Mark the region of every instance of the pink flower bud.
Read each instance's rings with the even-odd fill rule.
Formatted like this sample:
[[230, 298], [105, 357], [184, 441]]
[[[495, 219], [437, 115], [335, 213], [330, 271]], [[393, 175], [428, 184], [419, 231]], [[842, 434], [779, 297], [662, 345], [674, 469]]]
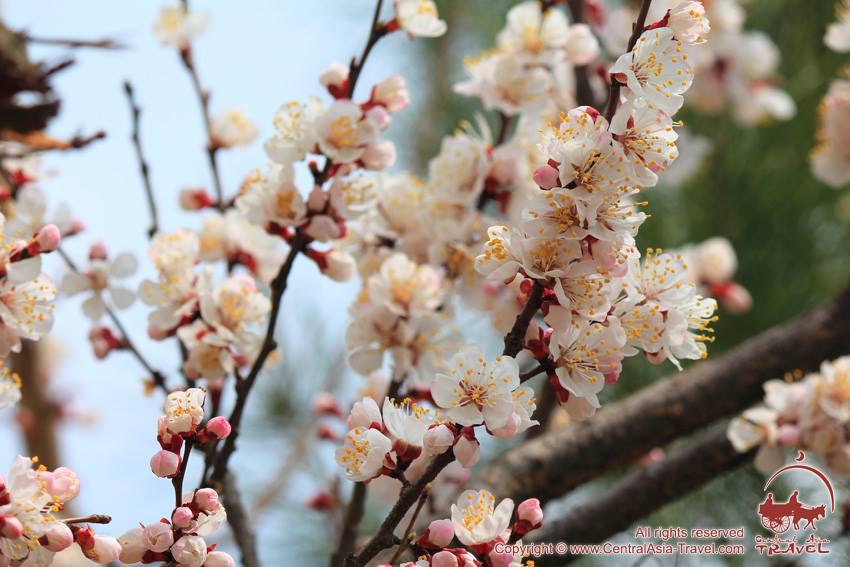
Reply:
[[489, 565], [492, 567], [510, 567], [512, 564], [516, 565], [514, 555], [505, 550], [498, 552], [494, 549], [488, 553]]
[[521, 419], [516, 413], [513, 413], [503, 427], [490, 431], [494, 436], [500, 439], [510, 439], [517, 435], [518, 429]]
[[539, 500], [535, 498], [530, 498], [520, 503], [517, 508], [517, 518], [528, 523], [531, 527], [538, 527], [543, 524], [544, 515]]
[[172, 452], [164, 450], [159, 450], [152, 458], [150, 462], [150, 466], [153, 473], [160, 478], [166, 478], [175, 476], [178, 472], [181, 460], [180, 456]]
[[210, 488], [203, 488], [196, 491], [194, 495], [194, 502], [199, 509], [204, 512], [215, 512], [220, 506], [218, 493], [214, 490]]
[[385, 108], [381, 106], [376, 106], [366, 111], [366, 119], [378, 129], [381, 130], [388, 128], [391, 122], [391, 116]]
[[58, 228], [52, 224], [48, 224], [41, 228], [36, 235], [35, 239], [40, 252], [51, 252], [57, 249], [61, 241], [61, 234]]
[[313, 398], [311, 404], [311, 408], [314, 414], [319, 416], [328, 415], [336, 417], [343, 417], [344, 413], [334, 395], [328, 392], [318, 392]]
[[455, 437], [454, 432], [446, 424], [439, 424], [427, 430], [424, 435], [423, 442], [423, 448], [426, 454], [433, 456], [443, 453], [453, 445]]
[[554, 187], [560, 186], [559, 173], [557, 169], [547, 164], [536, 169], [533, 174], [533, 179], [541, 189], [548, 190]]
[[86, 227], [85, 223], [80, 219], [73, 219], [70, 227], [65, 235], [66, 236], [71, 236], [76, 235], [84, 231]]
[[0, 536], [10, 539], [18, 539], [23, 533], [24, 529], [22, 523], [15, 516], [9, 515], [0, 516]]
[[334, 281], [341, 282], [345, 282], [350, 280], [354, 277], [356, 269], [356, 265], [352, 256], [346, 252], [333, 249], [324, 254], [324, 265], [320, 266], [321, 272]]
[[667, 358], [667, 353], [663, 349], [656, 353], [645, 353], [647, 359], [651, 364], [658, 365], [662, 364]]
[[800, 430], [797, 426], [789, 425], [783, 425], [779, 427], [778, 436], [780, 444], [789, 447], [795, 447], [799, 446], [800, 436]]
[[106, 260], [108, 257], [108, 252], [105, 246], [102, 242], [98, 241], [93, 244], [92, 245], [89, 252], [89, 260]]
[[182, 529], [189, 527], [194, 519], [194, 514], [190, 508], [185, 506], [182, 506], [177, 508], [173, 511], [171, 521], [175, 528]]
[[455, 535], [453, 525], [451, 519], [441, 519], [430, 522], [426, 532], [428, 542], [438, 548], [444, 548], [450, 545]]
[[456, 558], [451, 552], [445, 551], [440, 551], [432, 556], [431, 561], [431, 567], [460, 567]]
[[54, 522], [47, 531], [43, 537], [38, 540], [42, 543], [47, 550], [55, 553], [63, 550], [69, 547], [74, 541], [73, 533], [69, 527], [64, 522]]
[[215, 203], [211, 196], [203, 189], [195, 188], [185, 188], [180, 191], [179, 198], [179, 204], [181, 208], [186, 211], [195, 211], [210, 207]]
[[206, 543], [202, 537], [194, 535], [183, 535], [171, 548], [171, 554], [176, 562], [187, 566], [198, 567], [204, 564], [207, 557], [207, 547]]
[[127, 531], [118, 538], [118, 542], [121, 548], [119, 559], [123, 564], [132, 564], [141, 562], [143, 557], [147, 550], [144, 535], [144, 529], [140, 526]]
[[384, 140], [369, 144], [361, 157], [361, 159], [366, 169], [373, 171], [380, 171], [391, 167], [395, 162], [397, 157], [395, 144], [388, 140]]
[[379, 83], [375, 86], [372, 98], [374, 102], [383, 106], [391, 113], [398, 112], [410, 104], [410, 93], [406, 85], [404, 78], [400, 75], [392, 75]]
[[116, 539], [112, 537], [95, 535], [93, 546], [87, 549], [83, 548], [84, 555], [89, 559], [99, 564], [106, 564], [118, 561], [122, 548]]
[[460, 464], [466, 468], [470, 468], [478, 462], [480, 455], [480, 444], [474, 437], [470, 439], [462, 434], [454, 446], [454, 454]]
[[324, 491], [316, 494], [305, 503], [307, 507], [315, 511], [324, 512], [332, 510], [336, 507], [337, 503], [336, 498], [333, 494]]
[[144, 528], [144, 540], [148, 549], [158, 553], [162, 553], [169, 549], [174, 542], [173, 533], [171, 525], [161, 522], [146, 525]]
[[347, 83], [349, 70], [348, 66], [337, 63], [333, 63], [330, 67], [319, 76], [319, 82], [333, 94]]
[[204, 567], [235, 567], [235, 560], [227, 553], [220, 551], [213, 551], [208, 554]]
[[222, 416], [218, 416], [209, 420], [206, 424], [205, 429], [210, 435], [216, 439], [224, 439], [230, 435], [232, 429], [228, 420]]
[[746, 288], [734, 282], [730, 282], [726, 287], [725, 292], [721, 295], [717, 296], [724, 308], [734, 314], [738, 314], [746, 312], [752, 308], [753, 300], [751, 295]]

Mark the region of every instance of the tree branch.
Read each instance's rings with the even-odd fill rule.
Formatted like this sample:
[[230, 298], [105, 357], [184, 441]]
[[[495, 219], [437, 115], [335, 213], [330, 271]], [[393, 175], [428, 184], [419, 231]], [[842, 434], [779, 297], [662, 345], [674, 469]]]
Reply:
[[761, 333], [723, 355], [695, 365], [671, 378], [661, 380], [622, 401], [606, 406], [591, 420], [552, 431], [507, 451], [502, 457], [480, 470], [470, 483], [490, 490], [501, 497], [511, 497], [518, 501], [531, 496], [544, 501], [561, 496], [573, 488], [618, 466], [632, 462], [656, 447], [665, 445], [682, 435], [690, 433], [720, 418], [740, 412], [763, 398], [762, 383], [792, 370], [810, 371], [818, 368], [821, 362], [850, 352], [850, 287], [833, 302], [789, 322]]
[[[724, 421], [694, 443], [674, 453], [661, 461], [653, 463], [632, 472], [610, 487], [595, 495], [589, 502], [572, 508], [564, 518], [548, 523], [540, 530], [532, 534], [530, 540], [535, 541], [581, 543], [599, 543], [627, 528], [636, 521], [744, 463], [753, 457], [754, 451], [738, 454], [726, 437], [728, 421]], [[559, 567], [578, 557], [550, 555], [535, 560], [536, 567]]]
[[151, 238], [159, 231], [158, 220], [158, 213], [149, 172], [149, 166], [143, 151], [140, 136], [140, 123], [141, 109], [137, 104], [134, 95], [133, 87], [129, 81], [125, 81], [123, 85], [130, 107], [132, 119], [132, 131], [131, 138], [134, 147], [142, 178], [151, 218], [151, 224], [148, 230], [148, 237]]
[[241, 555], [241, 563], [243, 567], [256, 567], [260, 565], [256, 549], [256, 540], [249, 516], [245, 509], [236, 481], [232, 473], [228, 472], [225, 477], [222, 493], [227, 514], [227, 519]]
[[522, 351], [525, 341], [525, 336], [531, 321], [542, 305], [544, 288], [539, 282], [535, 281], [529, 294], [525, 305], [517, 317], [513, 327], [505, 337], [503, 355], [514, 357]]
[[354, 548], [357, 533], [357, 529], [362, 519], [365, 508], [365, 504], [367, 493], [367, 485], [363, 482], [356, 482], [344, 517], [342, 529], [338, 545], [331, 558], [330, 567], [339, 567], [343, 566], [345, 560]]

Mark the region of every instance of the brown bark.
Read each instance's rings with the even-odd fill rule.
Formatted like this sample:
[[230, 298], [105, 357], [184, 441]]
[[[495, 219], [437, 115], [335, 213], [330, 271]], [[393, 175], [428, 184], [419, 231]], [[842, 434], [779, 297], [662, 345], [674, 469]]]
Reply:
[[38, 456], [39, 462], [51, 470], [61, 466], [56, 435], [57, 407], [48, 395], [48, 377], [39, 361], [38, 344], [24, 340], [20, 353], [11, 354], [11, 368], [21, 376], [21, 401], [19, 407], [20, 421], [28, 456]]
[[593, 419], [550, 432], [507, 451], [504, 455], [478, 472], [470, 482], [470, 486], [486, 487], [498, 496], [519, 499], [536, 497], [544, 501], [561, 496], [577, 486], [617, 466], [632, 462], [653, 448], [665, 445], [720, 418], [737, 413], [763, 398], [763, 382], [793, 370], [812, 371], [822, 362], [850, 352], [850, 287], [833, 302], [787, 323], [763, 332], [722, 355], [695, 365], [671, 378], [661, 380], [622, 401], [606, 406]]
[[[628, 527], [636, 521], [752, 458], [753, 453], [737, 453], [726, 438], [727, 421], [713, 428], [703, 438], [662, 460], [635, 471], [625, 477], [587, 503], [574, 508], [562, 519], [546, 524], [542, 530], [531, 534], [531, 540], [544, 542], [591, 543], [600, 543]], [[537, 567], [562, 565], [577, 557], [550, 555], [541, 557], [534, 562]]]

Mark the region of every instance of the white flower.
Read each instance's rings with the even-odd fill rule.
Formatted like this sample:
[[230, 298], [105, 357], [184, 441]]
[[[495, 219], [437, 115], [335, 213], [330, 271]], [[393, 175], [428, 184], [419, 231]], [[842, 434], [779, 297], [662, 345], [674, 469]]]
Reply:
[[186, 47], [192, 39], [206, 31], [209, 24], [209, 18], [208, 13], [188, 11], [182, 6], [166, 6], [161, 11], [154, 25], [154, 32], [157, 40], [164, 44], [171, 45], [182, 49]]
[[813, 151], [811, 157], [813, 175], [823, 182], [835, 188], [843, 186], [850, 183], [850, 80], [837, 80], [832, 83], [820, 106], [820, 118], [817, 136], [819, 144]]
[[668, 25], [673, 31], [676, 38], [690, 45], [705, 43], [705, 36], [710, 32], [710, 24], [705, 14], [705, 8], [701, 2], [690, 0], [682, 0], [670, 10]]
[[160, 233], [155, 236], [148, 254], [158, 272], [157, 281], [145, 280], [139, 285], [139, 297], [148, 305], [158, 307], [148, 316], [149, 332], [153, 337], [162, 339], [175, 329], [185, 317], [190, 316], [197, 307], [197, 298], [194, 288], [195, 277], [193, 270], [199, 251], [199, 242], [196, 234], [187, 230], [180, 230], [174, 233]]
[[822, 378], [818, 385], [818, 403], [821, 409], [832, 418], [842, 423], [850, 422], [850, 357], [844, 356], [832, 362], [825, 361], [821, 364], [819, 373]]
[[446, 30], [446, 23], [440, 19], [435, 3], [431, 0], [395, 0], [395, 16], [399, 26], [411, 36], [430, 37], [438, 37], [444, 34]]
[[379, 273], [369, 278], [367, 285], [370, 301], [385, 307], [391, 312], [400, 315], [415, 316], [433, 312], [442, 302], [445, 292], [442, 285], [442, 278], [438, 272], [428, 265], [418, 265], [403, 254], [397, 253], [389, 257], [381, 266]]
[[339, 163], [350, 163], [360, 158], [369, 144], [375, 140], [377, 131], [372, 122], [367, 120], [360, 106], [348, 100], [336, 100], [325, 112], [318, 116], [314, 123], [315, 133], [319, 148], [330, 160]]
[[16, 373], [12, 372], [4, 366], [0, 371], [0, 410], [16, 404], [21, 398], [21, 379]]
[[212, 263], [220, 261], [232, 262], [242, 264], [253, 274], [265, 282], [270, 282], [283, 262], [284, 252], [279, 248], [280, 239], [270, 235], [258, 225], [251, 222], [238, 211], [231, 209], [222, 214], [215, 212], [204, 217], [202, 226], [198, 234], [199, 244], [199, 257], [202, 261]]
[[489, 166], [488, 149], [490, 145], [490, 132], [484, 120], [479, 118], [478, 123], [481, 134], [477, 135], [469, 124], [463, 124], [462, 130], [443, 138], [440, 151], [429, 163], [429, 187], [440, 201], [466, 206], [475, 201], [483, 189]]
[[0, 356], [4, 356], [11, 352], [20, 352], [21, 345], [20, 339], [38, 340], [51, 330], [53, 323], [53, 313], [55, 306], [49, 303], [56, 297], [56, 289], [48, 276], [41, 274], [33, 280], [17, 284], [10, 282], [8, 278], [0, 279]]
[[296, 226], [304, 222], [307, 211], [306, 205], [294, 182], [294, 173], [291, 166], [271, 164], [264, 172], [256, 169], [244, 183], [239, 195], [236, 200], [236, 207], [248, 220], [263, 227], [271, 223], [284, 227], [289, 226]]
[[257, 128], [247, 117], [241, 109], [231, 109], [222, 112], [212, 117], [210, 126], [211, 130], [212, 143], [217, 146], [227, 148], [240, 146], [243, 147], [249, 145], [257, 136], [258, 132]]
[[475, 260], [475, 269], [490, 280], [506, 282], [514, 279], [521, 268], [522, 248], [523, 235], [517, 229], [510, 229], [505, 226], [492, 226], [487, 231], [488, 239], [485, 243], [482, 252]]
[[367, 481], [379, 476], [385, 464], [385, 460], [393, 447], [391, 441], [377, 429], [357, 427], [346, 434], [343, 446], [338, 448], [335, 453], [336, 462], [345, 469], [346, 477], [354, 481]]
[[427, 408], [417, 404], [409, 399], [405, 399], [398, 403], [386, 397], [383, 404], [383, 421], [386, 428], [391, 437], [402, 441], [409, 446], [419, 448], [423, 447], [423, 438], [426, 431], [434, 419], [434, 414]]
[[354, 403], [347, 421], [349, 429], [361, 428], [366, 429], [375, 426], [379, 428], [382, 426], [383, 422], [381, 411], [374, 399], [370, 397], [364, 397], [362, 400]]
[[410, 102], [410, 93], [406, 84], [404, 77], [396, 74], [386, 78], [380, 82], [374, 87], [371, 100], [385, 107], [389, 112], [394, 113], [399, 111], [406, 107]]
[[552, 62], [557, 59], [559, 50], [563, 49], [567, 42], [569, 26], [563, 11], [555, 9], [551, 9], [542, 14], [540, 2], [532, 1], [525, 1], [514, 6], [508, 11], [506, 26], [498, 35], [498, 45], [504, 51], [520, 53], [532, 58], [546, 54]]
[[551, 100], [552, 79], [548, 71], [540, 67], [530, 66], [522, 59], [514, 55], [496, 52], [465, 61], [465, 66], [471, 78], [454, 86], [455, 91], [466, 96], [474, 96], [480, 99], [486, 110], [497, 110], [507, 115], [514, 115], [538, 109]]
[[585, 24], [576, 24], [569, 27], [565, 46], [567, 58], [571, 63], [579, 66], [588, 64], [595, 59], [599, 51], [599, 43], [591, 28]]
[[850, 4], [848, 0], [844, 0], [838, 10], [838, 18], [836, 22], [829, 24], [824, 39], [824, 43], [832, 50], [836, 52], [843, 53], [850, 52]]
[[673, 128], [674, 124], [669, 115], [641, 101], [631, 101], [619, 108], [612, 121], [610, 131], [616, 135], [616, 139], [622, 144], [626, 157], [630, 159], [634, 168], [636, 178], [642, 186], [650, 187], [656, 185], [658, 178], [656, 174], [665, 170], [675, 161], [679, 154], [676, 144], [678, 135]]
[[582, 321], [574, 321], [564, 329], [556, 329], [551, 339], [549, 347], [556, 367], [556, 374], [562, 387], [574, 395], [586, 399], [595, 407], [599, 407], [596, 396], [603, 388], [609, 377], [616, 378], [621, 370], [622, 350], [624, 343], [623, 332], [616, 318], [611, 317], [606, 324], [590, 323]]
[[269, 158], [275, 162], [287, 166], [297, 161], [303, 160], [307, 153], [313, 152], [316, 144], [316, 139], [313, 126], [316, 119], [324, 110], [318, 99], [312, 98], [305, 104], [292, 101], [282, 105], [274, 117], [273, 122], [277, 133], [264, 144], [264, 148]]
[[633, 50], [621, 56], [609, 71], [627, 85], [631, 96], [643, 98], [649, 103], [672, 115], [681, 108], [683, 101], [682, 94], [690, 88], [693, 80], [693, 71], [688, 61], [689, 56], [684, 47], [684, 42], [674, 38], [674, 31], [669, 28], [660, 28], [645, 31], [638, 40]]
[[184, 391], [178, 391], [170, 393], [164, 403], [165, 424], [170, 433], [177, 434], [193, 432], [204, 418], [204, 411], [205, 391], [198, 388], [190, 388]]
[[131, 253], [121, 253], [111, 261], [99, 258], [92, 258], [89, 265], [84, 272], [70, 271], [64, 275], [59, 287], [60, 291], [65, 295], [72, 296], [89, 290], [92, 294], [83, 302], [83, 311], [85, 315], [94, 321], [99, 320], [106, 310], [107, 305], [104, 299], [104, 295], [108, 294], [113, 305], [119, 309], [124, 309], [130, 306], [135, 299], [135, 293], [127, 288], [113, 283], [113, 279], [123, 279], [133, 275], [137, 268], [137, 261]]
[[451, 360], [446, 374], [441, 373], [437, 374], [431, 387], [431, 394], [436, 404], [445, 410], [445, 415], [453, 421], [464, 426], [471, 426], [483, 423], [491, 430], [503, 427], [513, 413], [514, 405], [512, 393], [520, 385], [518, 367], [515, 360], [508, 356], [498, 356], [491, 363], [487, 361], [478, 347], [469, 347], [456, 354]]
[[709, 282], [726, 282], [732, 280], [737, 269], [737, 257], [731, 243], [724, 237], [715, 237], [707, 240], [698, 245], [694, 255], [698, 270], [701, 278]]
[[512, 499], [504, 499], [495, 507], [495, 497], [489, 492], [485, 490], [466, 490], [459, 497], [456, 504], [451, 506], [451, 517], [458, 540], [465, 545], [470, 546], [488, 543], [502, 536], [510, 524], [514, 506]]

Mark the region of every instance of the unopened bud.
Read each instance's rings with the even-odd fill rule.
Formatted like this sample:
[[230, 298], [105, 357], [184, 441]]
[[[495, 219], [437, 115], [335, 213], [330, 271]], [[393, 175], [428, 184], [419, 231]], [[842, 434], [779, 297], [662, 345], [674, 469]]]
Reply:
[[194, 518], [194, 515], [190, 507], [182, 506], [177, 508], [173, 511], [171, 520], [174, 527], [181, 529], [188, 528]]
[[48, 224], [41, 228], [36, 235], [35, 239], [40, 252], [44, 253], [51, 252], [57, 249], [61, 241], [61, 234], [56, 225]]
[[541, 189], [548, 190], [554, 187], [560, 186], [559, 171], [550, 165], [545, 165], [536, 169], [533, 174], [533, 179]]
[[203, 488], [195, 491], [193, 502], [199, 509], [205, 512], [215, 512], [220, 506], [218, 493], [214, 490], [210, 488]]
[[444, 548], [450, 545], [455, 535], [452, 521], [448, 519], [439, 519], [431, 522], [426, 531], [427, 542], [437, 548]]
[[157, 476], [161, 478], [167, 478], [175, 476], [179, 469], [181, 458], [175, 453], [164, 450], [160, 450], [151, 458], [150, 465], [152, 472]]

